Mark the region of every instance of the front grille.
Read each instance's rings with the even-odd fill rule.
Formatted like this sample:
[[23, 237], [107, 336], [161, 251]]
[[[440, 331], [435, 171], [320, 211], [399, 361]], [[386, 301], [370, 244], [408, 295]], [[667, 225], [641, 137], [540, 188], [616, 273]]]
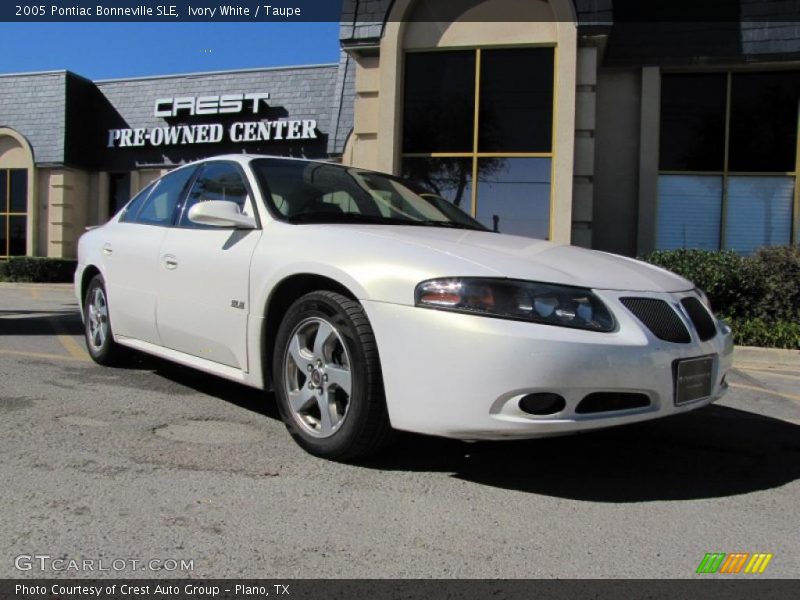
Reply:
[[576, 408], [576, 413], [581, 414], [586, 414], [624, 410], [646, 407], [650, 405], [650, 399], [646, 394], [636, 393], [608, 392], [597, 392], [588, 395], [580, 402]]
[[629, 310], [659, 339], [675, 343], [689, 343], [691, 338], [687, 329], [676, 312], [663, 300], [650, 298], [626, 297], [619, 300]]
[[712, 338], [716, 335], [716, 326], [713, 319], [704, 305], [696, 297], [686, 297], [681, 302], [697, 331], [699, 337], [703, 342]]

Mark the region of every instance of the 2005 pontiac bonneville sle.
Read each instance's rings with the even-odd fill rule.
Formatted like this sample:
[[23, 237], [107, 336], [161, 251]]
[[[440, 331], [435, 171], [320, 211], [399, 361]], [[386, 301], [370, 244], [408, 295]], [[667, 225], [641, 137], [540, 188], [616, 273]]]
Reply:
[[82, 235], [74, 287], [82, 307], [88, 350], [95, 361], [106, 366], [121, 361], [130, 347], [258, 388], [274, 389], [282, 417], [295, 440], [311, 453], [341, 460], [363, 456], [384, 446], [394, 429], [472, 440], [538, 437], [623, 424], [685, 412], [710, 403], [724, 394], [732, 350], [730, 329], [714, 318], [704, 294], [683, 278], [633, 259], [489, 231], [465, 214], [396, 177], [320, 162], [232, 154], [180, 167], [148, 186], [109, 222]]

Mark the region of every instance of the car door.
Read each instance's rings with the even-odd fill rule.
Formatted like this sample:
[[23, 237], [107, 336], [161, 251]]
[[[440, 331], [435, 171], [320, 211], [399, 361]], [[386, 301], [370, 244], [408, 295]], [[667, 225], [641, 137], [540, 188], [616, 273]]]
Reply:
[[161, 246], [159, 261], [157, 312], [158, 333], [165, 347], [224, 365], [247, 371], [247, 326], [249, 311], [249, 272], [251, 259], [261, 235], [260, 228], [250, 230], [202, 225], [189, 221], [188, 211], [195, 203], [212, 200], [236, 201], [243, 213], [257, 217], [251, 192], [242, 168], [237, 162], [215, 161], [203, 165], [179, 211], [175, 226], [169, 229]]
[[155, 321], [156, 293], [156, 278], [159, 267], [159, 249], [168, 230], [173, 221], [175, 211], [183, 190], [195, 172], [195, 168], [183, 168], [168, 174], [144, 190], [131, 201], [117, 221], [103, 228], [108, 233], [101, 249], [113, 329], [115, 334], [156, 344], [160, 343]]

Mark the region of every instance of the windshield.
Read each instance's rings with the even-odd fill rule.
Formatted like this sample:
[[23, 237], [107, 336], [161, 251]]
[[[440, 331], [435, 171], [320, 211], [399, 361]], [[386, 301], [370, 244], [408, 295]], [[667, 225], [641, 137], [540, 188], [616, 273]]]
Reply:
[[327, 222], [433, 226], [485, 230], [483, 226], [454, 207], [454, 211], [443, 209], [434, 202], [413, 191], [413, 185], [398, 178], [370, 171], [317, 162], [265, 158], [251, 160], [251, 165], [261, 187], [266, 201], [275, 214], [292, 223], [322, 223]]

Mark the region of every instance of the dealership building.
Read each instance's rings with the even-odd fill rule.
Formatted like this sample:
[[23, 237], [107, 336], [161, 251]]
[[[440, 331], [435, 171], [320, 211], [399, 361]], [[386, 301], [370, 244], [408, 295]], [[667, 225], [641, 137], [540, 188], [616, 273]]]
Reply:
[[77, 239], [86, 227], [105, 222], [140, 188], [178, 164], [216, 154], [247, 152], [331, 160], [354, 166], [402, 174], [455, 203], [494, 230], [632, 255], [672, 248], [728, 249], [747, 254], [760, 246], [797, 243], [800, 236], [798, 105], [800, 96], [800, 18], [793, 18], [794, 1], [727, 1], [715, 21], [673, 17], [662, 22], [636, 20], [634, 0], [344, 0], [340, 31], [341, 57], [336, 64], [91, 81], [70, 71], [0, 75], [0, 259], [16, 255], [75, 257]]

